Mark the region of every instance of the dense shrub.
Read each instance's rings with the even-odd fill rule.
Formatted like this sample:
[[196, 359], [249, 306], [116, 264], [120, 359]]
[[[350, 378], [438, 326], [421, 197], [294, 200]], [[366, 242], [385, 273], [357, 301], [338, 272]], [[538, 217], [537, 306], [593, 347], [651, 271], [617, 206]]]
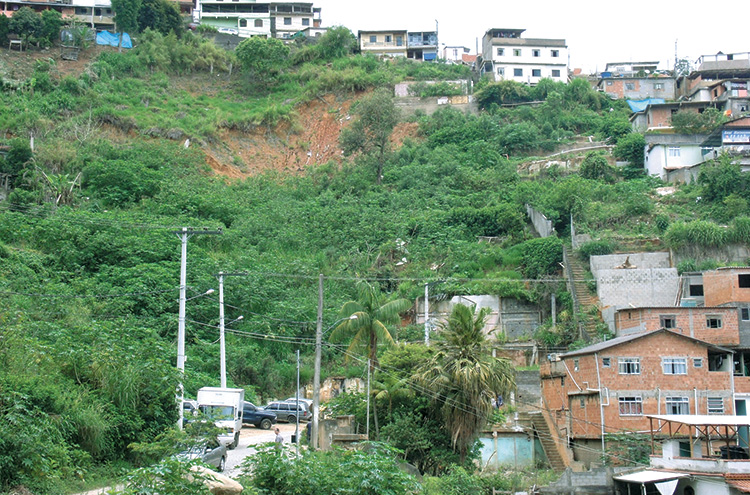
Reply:
[[614, 247], [611, 241], [607, 240], [597, 240], [585, 243], [579, 247], [578, 252], [583, 259], [587, 261], [591, 256], [600, 255], [605, 255], [610, 254], [614, 251]]
[[556, 273], [560, 268], [559, 264], [563, 261], [562, 252], [562, 242], [558, 237], [550, 236], [551, 237], [534, 239], [527, 241], [522, 244], [522, 252], [523, 252], [521, 264], [524, 273], [527, 278], [539, 278]]

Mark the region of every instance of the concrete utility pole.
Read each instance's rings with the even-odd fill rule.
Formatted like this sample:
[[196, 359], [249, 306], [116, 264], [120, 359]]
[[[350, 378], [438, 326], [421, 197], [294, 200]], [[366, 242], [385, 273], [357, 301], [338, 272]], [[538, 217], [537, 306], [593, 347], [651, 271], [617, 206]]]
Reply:
[[[238, 273], [227, 273], [219, 272], [216, 276], [219, 280], [219, 314], [220, 322], [219, 326], [220, 330], [220, 376], [221, 388], [226, 388], [226, 355], [225, 332], [224, 301], [223, 284], [225, 276], [247, 276], [246, 272]], [[229, 322], [231, 323], [242, 320], [245, 317], [241, 316]]]
[[425, 291], [424, 314], [424, 320], [425, 318], [424, 326], [425, 324], [424, 331], [424, 337], [425, 345], [428, 346], [429, 344], [429, 283], [425, 283]]
[[212, 231], [206, 230], [194, 230], [184, 226], [181, 231], [174, 232], [181, 240], [180, 290], [179, 300], [178, 331], [177, 368], [180, 373], [180, 382], [178, 386], [179, 400], [179, 413], [178, 428], [183, 429], [184, 411], [183, 412], [184, 391], [182, 375], [184, 375], [185, 361], [185, 315], [186, 293], [187, 242], [190, 237], [197, 234], [219, 235], [223, 233], [221, 230]]
[[323, 274], [319, 274], [318, 301], [315, 346], [314, 381], [313, 386], [313, 414], [311, 432], [311, 445], [314, 450], [318, 448], [318, 440], [320, 397], [320, 382], [322, 343], [323, 296], [323, 283], [324, 279]]

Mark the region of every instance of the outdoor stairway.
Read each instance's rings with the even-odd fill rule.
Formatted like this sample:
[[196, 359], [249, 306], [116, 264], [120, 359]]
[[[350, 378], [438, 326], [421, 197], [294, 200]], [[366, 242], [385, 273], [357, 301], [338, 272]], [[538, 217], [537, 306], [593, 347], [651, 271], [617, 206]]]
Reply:
[[[572, 252], [568, 257], [568, 261], [573, 280], [571, 285], [575, 293], [575, 299], [578, 303], [577, 312], [587, 312], [593, 306], [598, 308], [598, 297], [592, 294], [585, 279], [586, 275], [586, 268], [577, 255]], [[601, 321], [601, 316], [597, 311], [597, 314], [586, 319], [582, 324], [583, 338], [588, 341], [592, 341], [597, 334], [596, 329], [597, 322]]]
[[530, 419], [531, 424], [542, 445], [545, 454], [552, 469], [559, 472], [564, 471], [567, 467], [564, 460], [560, 454], [554, 440], [553, 434], [550, 430], [544, 417], [540, 411], [526, 413]]

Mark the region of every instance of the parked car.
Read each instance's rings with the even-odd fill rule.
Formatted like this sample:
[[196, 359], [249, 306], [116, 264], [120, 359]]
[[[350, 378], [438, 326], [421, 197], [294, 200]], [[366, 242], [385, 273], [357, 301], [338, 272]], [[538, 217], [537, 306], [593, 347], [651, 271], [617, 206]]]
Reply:
[[271, 428], [272, 425], [276, 423], [277, 417], [274, 412], [264, 410], [257, 407], [250, 402], [244, 400], [243, 407], [243, 419], [242, 421], [243, 425], [247, 424], [251, 424], [259, 428], [267, 430]]
[[239, 35], [239, 31], [237, 29], [222, 27], [221, 27], [217, 29], [219, 33], [235, 35]]
[[263, 410], [273, 412], [276, 414], [278, 421], [296, 422], [298, 416], [300, 421], [306, 421], [311, 419], [312, 414], [308, 409], [305, 404], [301, 403], [297, 404], [283, 401], [270, 402]]
[[204, 463], [215, 468], [217, 472], [222, 472], [225, 468], [227, 456], [227, 447], [217, 439], [213, 439], [208, 441], [201, 443], [195, 445], [178, 455], [179, 459], [192, 460], [199, 459]]
[[[299, 403], [304, 405], [311, 413], [313, 409], [313, 400], [309, 399], [300, 398]], [[290, 403], [294, 403], [298, 400], [297, 399], [293, 397], [291, 398], [285, 399], [284, 402]]]

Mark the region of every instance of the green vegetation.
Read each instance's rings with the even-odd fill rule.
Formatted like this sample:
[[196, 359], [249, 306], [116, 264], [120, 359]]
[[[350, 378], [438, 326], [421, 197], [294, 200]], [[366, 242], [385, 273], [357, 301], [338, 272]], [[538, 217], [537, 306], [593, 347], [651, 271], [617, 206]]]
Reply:
[[[141, 32], [138, 47], [128, 52], [105, 50], [81, 74], [65, 75], [55, 63], [42, 59], [0, 86], [0, 145], [9, 147], [0, 164], [9, 189], [0, 212], [0, 491], [20, 486], [37, 493], [64, 493], [125, 467], [145, 469], [134, 476], [150, 477], [147, 464], [166, 454], [161, 435], [177, 422], [174, 392], [180, 378], [175, 369], [180, 247], [174, 232], [183, 226], [222, 230], [222, 235], [192, 237], [188, 246], [188, 297], [198, 296], [215, 286], [218, 271], [248, 273], [225, 284], [228, 319], [245, 316], [227, 332], [228, 383], [243, 387], [256, 403], [289, 395], [296, 383], [295, 349], [302, 349], [302, 381], [310, 381], [317, 310], [318, 273], [325, 275], [323, 322], [335, 322], [348, 301], [357, 301], [370, 316], [395, 300], [415, 301], [432, 281], [436, 299], [477, 293], [513, 297], [548, 307], [551, 293], [559, 301], [557, 326], [546, 323], [530, 338], [549, 346], [579, 345], [571, 298], [559, 281], [562, 246], [573, 218], [576, 232], [593, 236], [583, 256], [611, 251], [630, 240], [659, 239], [670, 246], [716, 246], [750, 240], [747, 184], [728, 156], [704, 170], [698, 183], [679, 187], [671, 196], [656, 195], [660, 180], [635, 175], [642, 136], [629, 132], [625, 105], [608, 100], [581, 80], [565, 85], [544, 80], [535, 87], [480, 81], [476, 96], [485, 110], [476, 116], [448, 108], [413, 118], [411, 134], [392, 140], [397, 122], [387, 93], [396, 81], [451, 81], [467, 76], [467, 67], [352, 55], [353, 37], [344, 27], [331, 30], [314, 45], [287, 48], [258, 40], [230, 54], [198, 34], [167, 32], [155, 25]], [[397, 342], [420, 340], [420, 329], [379, 318], [376, 343], [364, 317], [349, 330], [365, 330], [374, 369], [372, 396], [380, 440], [397, 448], [372, 459], [408, 491], [413, 483], [392, 470], [394, 456], [431, 475], [449, 474], [458, 486], [475, 487], [471, 465], [477, 454], [473, 433], [486, 416], [482, 405], [466, 433], [452, 438], [457, 416], [436, 399], [439, 393], [474, 402], [447, 386], [448, 376], [421, 370], [430, 393], [414, 394], [413, 372], [428, 362], [446, 371], [461, 355], [456, 336], [428, 349], [420, 345], [380, 347], [387, 332]], [[325, 95], [342, 104], [359, 99], [349, 124], [343, 112], [337, 117], [346, 131], [340, 144], [354, 154], [300, 169], [295, 176], [272, 172], [231, 180], [208, 168], [235, 135], [289, 149], [288, 136], [301, 130], [301, 105]], [[187, 304], [187, 365], [182, 382], [189, 398], [202, 386], [219, 384], [218, 299], [206, 295]], [[552, 168], [535, 175], [519, 175], [518, 164], [568, 146], [578, 134], [610, 140], [633, 167], [615, 172], [604, 155], [591, 154], [580, 171]], [[324, 346], [324, 374], [363, 376], [365, 363], [359, 356], [347, 362], [339, 346]], [[347, 487], [349, 472], [333, 471], [340, 462], [359, 470], [366, 461], [353, 454], [311, 454], [310, 459]], [[536, 238], [524, 215], [526, 203], [547, 215], [560, 237]], [[364, 396], [340, 396], [329, 408], [365, 420]], [[141, 2], [133, 12], [115, 7], [121, 21], [139, 23], [138, 13], [145, 4], [154, 15], [160, 3]], [[367, 306], [356, 284], [367, 280], [378, 296]], [[280, 59], [249, 56], [268, 50]], [[476, 327], [464, 318], [460, 328]], [[491, 379], [491, 388], [508, 388]]]

